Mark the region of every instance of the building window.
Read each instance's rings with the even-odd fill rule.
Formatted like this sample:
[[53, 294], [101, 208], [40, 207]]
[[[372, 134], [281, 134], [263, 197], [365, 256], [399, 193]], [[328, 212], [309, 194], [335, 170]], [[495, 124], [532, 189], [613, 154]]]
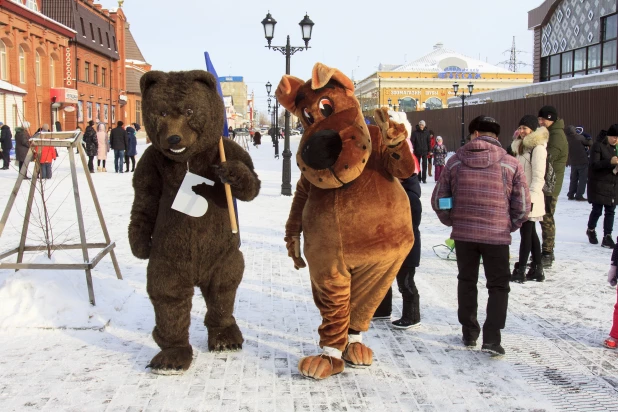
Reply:
[[20, 83], [25, 84], [26, 82], [26, 60], [25, 53], [22, 47], [20, 45], [19, 48], [19, 71]]
[[113, 105], [111, 107], [111, 119], [113, 124], [117, 123], [116, 122], [116, 107], [117, 106]]
[[76, 81], [79, 81], [80, 79], [80, 59], [76, 59], [75, 75]]
[[39, 11], [37, 1], [35, 0], [26, 0], [26, 4], [24, 5], [30, 9], [35, 11]]
[[114, 49], [117, 53], [116, 37], [114, 36], [112, 36], [114, 47]]
[[54, 58], [50, 56], [50, 87], [55, 87], [55, 62]]
[[561, 60], [561, 57], [558, 53], [557, 55], [550, 56], [550, 80], [560, 79]]
[[102, 68], [101, 86], [104, 87], [106, 87], [106, 68]]
[[588, 47], [587, 72], [588, 74], [597, 73], [600, 71], [601, 61], [601, 44], [596, 45]]
[[95, 36], [93, 26], [91, 22], [90, 24], [90, 28], [92, 41], [95, 42], [96, 40], [95, 41]]
[[99, 41], [101, 45], [102, 46], [103, 46], [103, 42], [102, 37], [101, 30], [99, 27], [98, 30]]
[[574, 70], [577, 72], [585, 71], [586, 67], [586, 49], [585, 48], [581, 49], [575, 50], [574, 55]]
[[617, 40], [612, 40], [603, 44], [603, 71], [608, 71], [616, 69], [617, 59]]
[[5, 43], [1, 40], [0, 41], [0, 80], [7, 80], [8, 75], [7, 70], [8, 66], [7, 65], [7, 58], [6, 47]]
[[110, 33], [106, 32], [106, 38], [108, 50], [109, 49], [111, 50], [110, 42], [109, 38], [109, 34]]
[[81, 26], [82, 32], [83, 37], [86, 37], [86, 34], [84, 21], [82, 17], [80, 17]]
[[90, 64], [89, 62], [85, 62], [85, 66], [84, 79], [85, 82], [90, 82]]
[[83, 102], [84, 101], [80, 100], [78, 102], [78, 110], [77, 119], [78, 123], [80, 123], [84, 121]]
[[106, 103], [104, 106], [104, 116], [103, 121], [106, 123], [110, 122], [109, 121], [109, 107]]
[[604, 18], [602, 23], [603, 27], [602, 40], [604, 41], [614, 39], [618, 37], [618, 14], [614, 14]]
[[39, 86], [41, 85], [41, 60], [40, 55], [37, 50], [36, 52], [35, 50], [35, 75], [36, 85]]
[[141, 100], [136, 100], [136, 107], [135, 122], [141, 125], [142, 123], [142, 104]]
[[86, 112], [87, 117], [86, 120], [88, 120], [88, 121], [93, 119], [93, 103], [91, 102], [87, 102], [87, 114]]
[[562, 78], [565, 78], [572, 77], [573, 67], [573, 52], [567, 52], [562, 54]]
[[93, 83], [98, 85], [98, 65], [94, 65], [93, 82]]

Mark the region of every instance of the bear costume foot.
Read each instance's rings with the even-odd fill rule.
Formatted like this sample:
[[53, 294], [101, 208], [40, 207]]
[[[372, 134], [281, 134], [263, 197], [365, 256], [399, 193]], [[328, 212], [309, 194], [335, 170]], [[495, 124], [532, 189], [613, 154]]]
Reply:
[[373, 356], [373, 351], [362, 343], [362, 335], [358, 334], [350, 334], [348, 337], [348, 344], [342, 355], [342, 358], [348, 366], [355, 368], [367, 368], [372, 364]]
[[301, 359], [298, 366], [299, 372], [305, 377], [317, 380], [321, 380], [340, 373], [344, 370], [345, 366], [344, 362], [342, 359], [324, 354], [306, 357]]
[[186, 347], [164, 349], [160, 352], [152, 359], [147, 368], [150, 368], [152, 373], [164, 375], [175, 375], [184, 373], [191, 365], [193, 358], [193, 351], [191, 346]]
[[236, 351], [242, 349], [242, 344], [244, 341], [242, 334], [236, 323], [224, 328], [208, 327], [208, 347], [209, 351]]

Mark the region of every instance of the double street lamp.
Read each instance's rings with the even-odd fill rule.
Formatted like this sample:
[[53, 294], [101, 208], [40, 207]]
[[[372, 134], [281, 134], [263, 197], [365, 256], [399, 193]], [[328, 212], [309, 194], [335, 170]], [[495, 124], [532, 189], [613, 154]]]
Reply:
[[[297, 52], [309, 49], [308, 44], [311, 38], [313, 23], [307, 14], [299, 24], [301, 28], [302, 38], [305, 43], [305, 47], [294, 47], [290, 45], [290, 38], [288, 34], [287, 38], [287, 42], [285, 46], [272, 46], [271, 42], [274, 37], [274, 30], [277, 22], [268, 11], [266, 16], [261, 22], [264, 28], [265, 37], [268, 43], [267, 48], [278, 51], [285, 55], [286, 61], [286, 74], [290, 75], [290, 56]], [[285, 114], [285, 135], [283, 157], [283, 163], [282, 180], [281, 195], [292, 196], [291, 175], [291, 158], [292, 154], [290, 150], [290, 113], [286, 109]]]
[[392, 101], [390, 97], [388, 100], [388, 105], [390, 110], [391, 107], [396, 113], [398, 110], [398, 108], [401, 109], [401, 105], [402, 99], [398, 99], [398, 105], [392, 105]]
[[[464, 90], [459, 97], [461, 98], [462, 102], [461, 107], [462, 105], [462, 116], [461, 114], [462, 123], [461, 146], [465, 145], [465, 122], [464, 115], [465, 103], [465, 99], [471, 97], [473, 90], [474, 86], [471, 82], [467, 85], [469, 93], [467, 97]], [[455, 97], [457, 97], [459, 89], [459, 85], [456, 81], [453, 86]]]
[[[274, 157], [278, 159], [279, 157], [279, 143], [278, 141], [279, 137], [278, 110], [279, 104], [275, 96], [275, 98], [271, 120], [271, 127], [270, 129], [273, 145], [275, 149], [275, 153]], [[269, 113], [270, 115], [271, 103], [271, 97], [272, 84], [267, 81], [266, 88], [268, 96], [268, 105]]]

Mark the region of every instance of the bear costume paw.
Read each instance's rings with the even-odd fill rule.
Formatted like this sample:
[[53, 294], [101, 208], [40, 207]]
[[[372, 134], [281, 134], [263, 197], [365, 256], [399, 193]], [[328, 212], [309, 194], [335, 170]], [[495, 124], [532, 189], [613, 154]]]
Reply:
[[236, 323], [224, 328], [208, 327], [208, 347], [209, 351], [236, 351], [242, 349], [242, 344], [244, 340], [241, 332]]
[[354, 342], [348, 344], [342, 355], [342, 358], [348, 366], [355, 368], [365, 368], [369, 367], [372, 363], [373, 357], [373, 353], [371, 349], [360, 342]]
[[185, 347], [164, 349], [155, 356], [147, 366], [147, 368], [150, 368], [152, 373], [164, 375], [172, 375], [184, 373], [191, 365], [193, 358], [193, 351], [191, 346]]
[[298, 366], [299, 371], [303, 376], [317, 380], [321, 380], [340, 373], [344, 370], [345, 366], [342, 359], [322, 354], [323, 355], [310, 356], [301, 359]]

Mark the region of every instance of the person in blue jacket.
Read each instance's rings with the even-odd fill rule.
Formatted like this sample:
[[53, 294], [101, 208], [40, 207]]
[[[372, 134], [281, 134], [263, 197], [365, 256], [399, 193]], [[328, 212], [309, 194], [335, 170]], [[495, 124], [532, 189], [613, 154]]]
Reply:
[[128, 147], [125, 156], [125, 163], [126, 165], [125, 172], [129, 172], [129, 158], [131, 161], [131, 166], [132, 164], [131, 172], [134, 172], [135, 168], [135, 157], [137, 154], [137, 146], [136, 129], [130, 126], [127, 126], [126, 130], [128, 137]]

